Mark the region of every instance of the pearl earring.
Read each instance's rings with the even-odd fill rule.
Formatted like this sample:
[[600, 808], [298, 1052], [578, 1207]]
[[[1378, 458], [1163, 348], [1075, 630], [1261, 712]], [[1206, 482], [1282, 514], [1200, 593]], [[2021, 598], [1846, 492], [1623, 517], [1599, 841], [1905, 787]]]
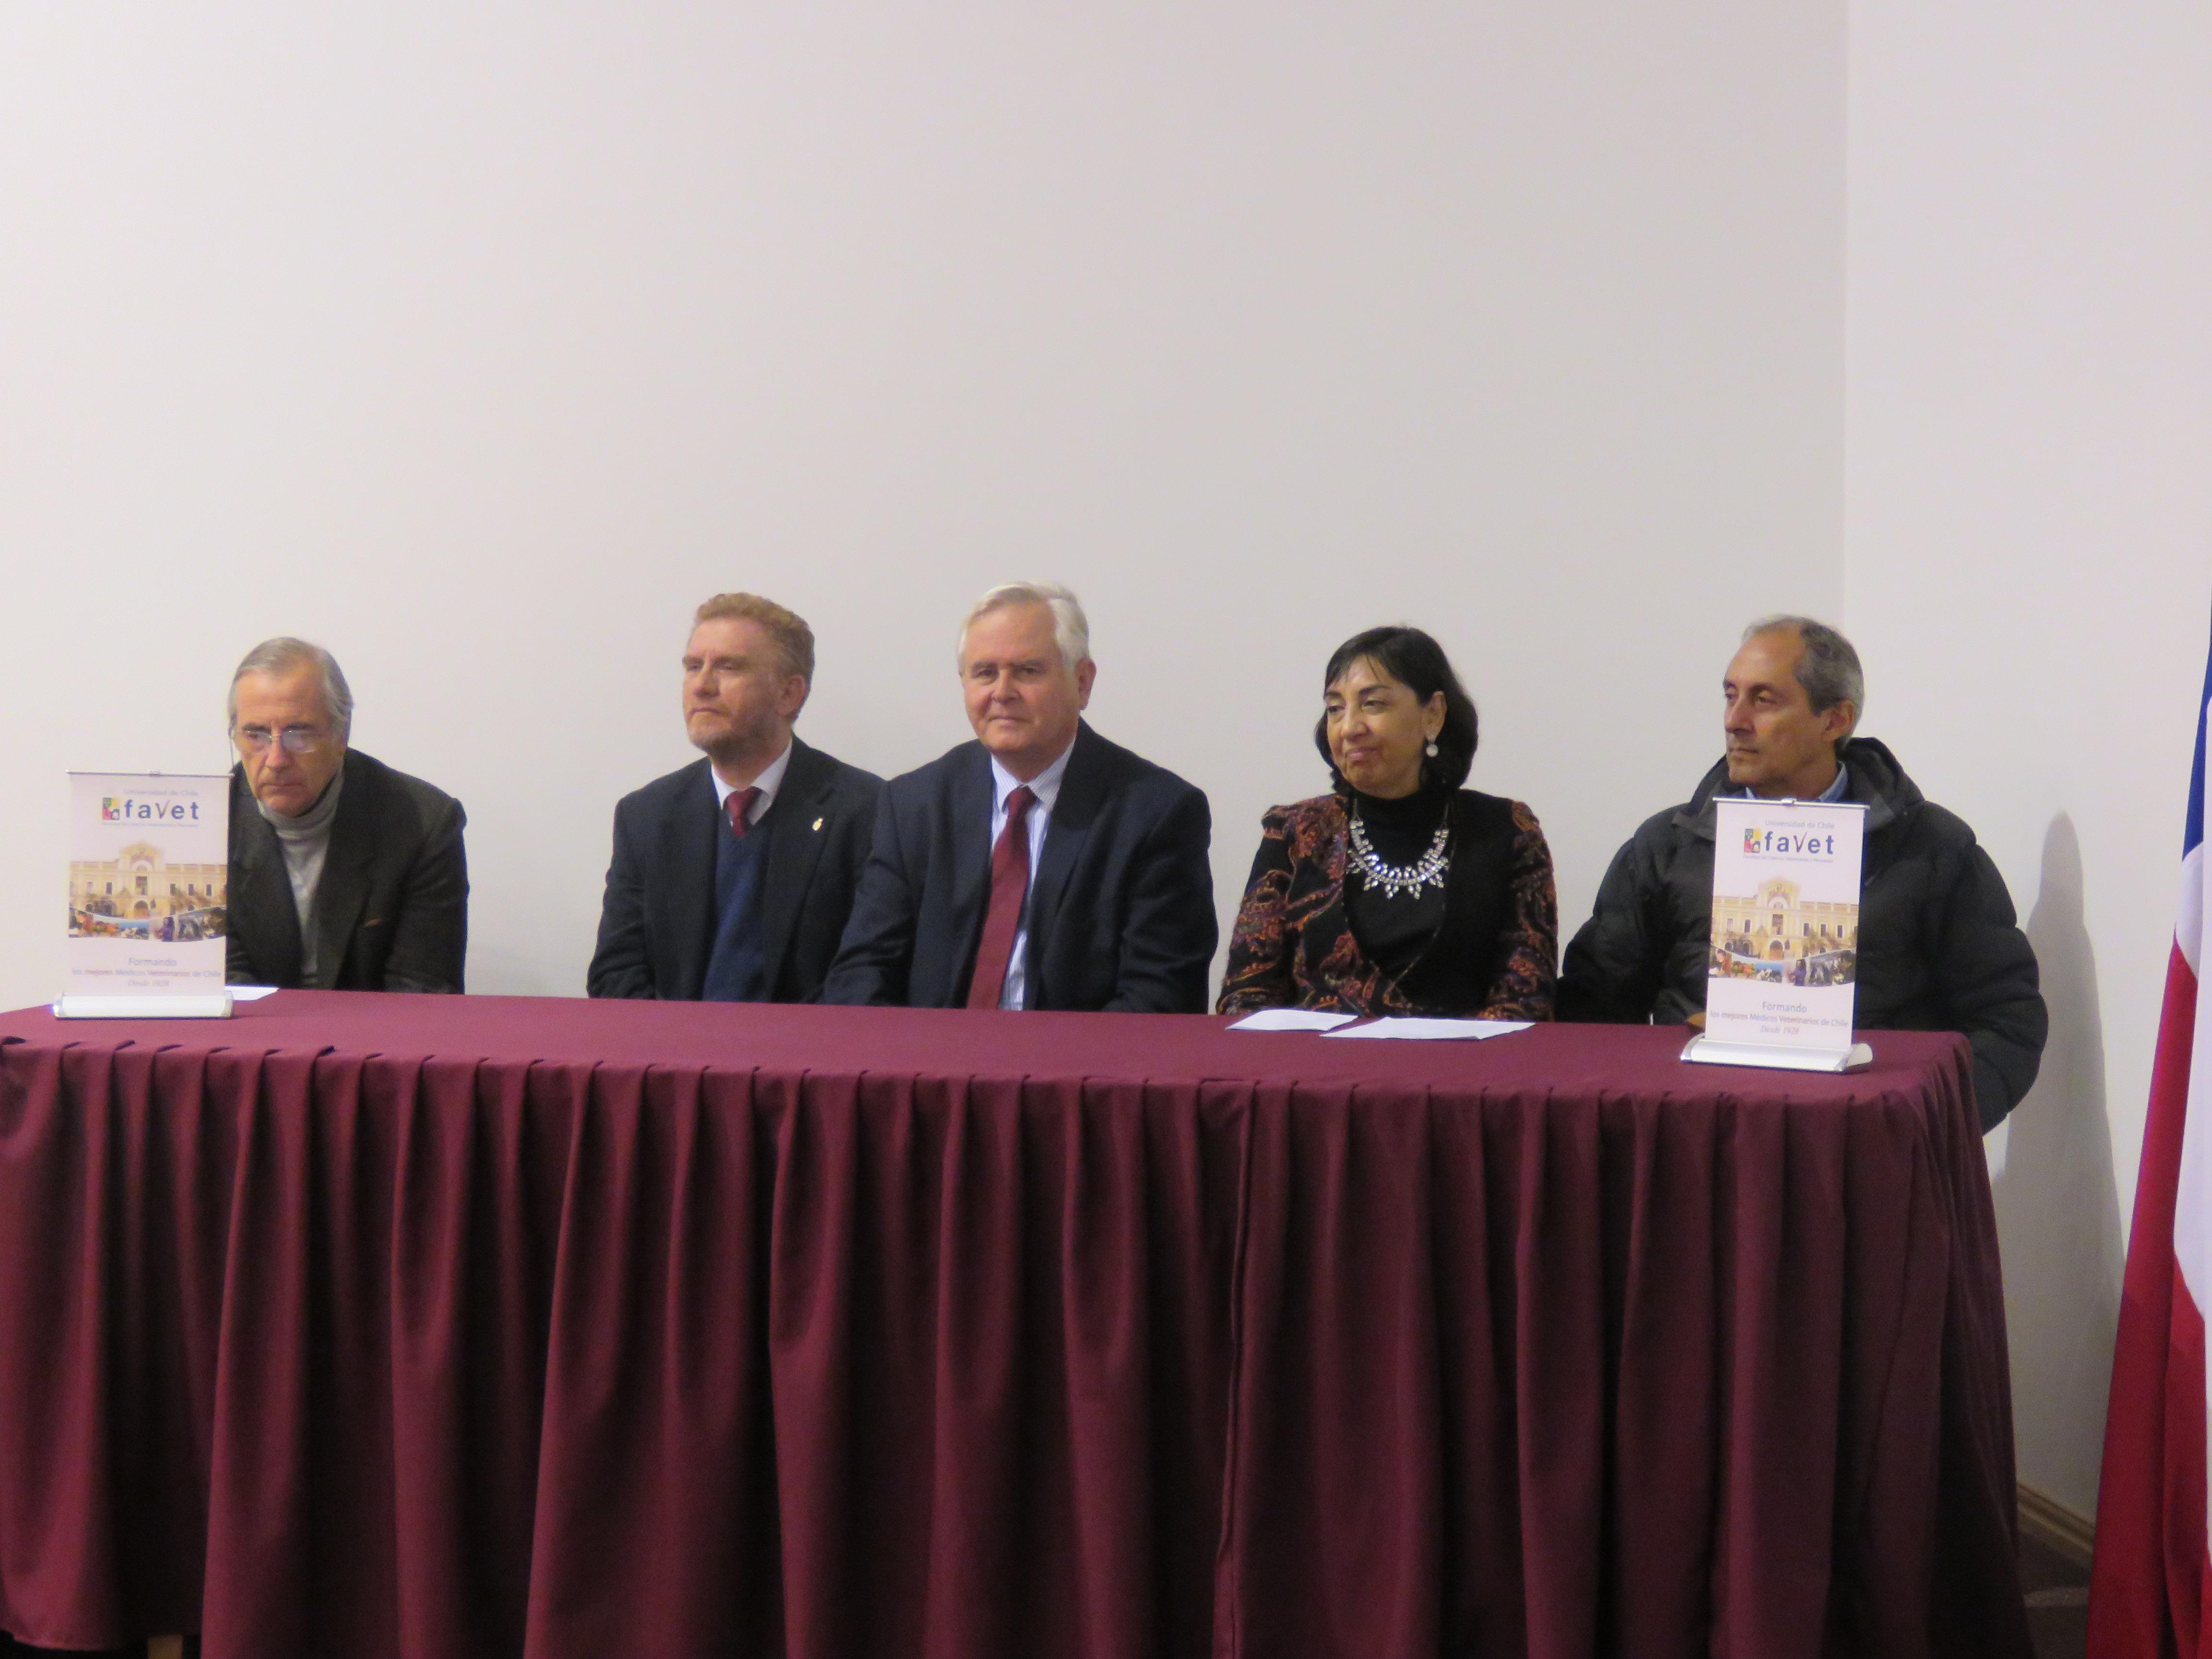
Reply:
[[1438, 744], [1433, 739], [1430, 739], [1425, 745], [1425, 753], [1428, 757], [1433, 758], [1438, 756], [1439, 752]]

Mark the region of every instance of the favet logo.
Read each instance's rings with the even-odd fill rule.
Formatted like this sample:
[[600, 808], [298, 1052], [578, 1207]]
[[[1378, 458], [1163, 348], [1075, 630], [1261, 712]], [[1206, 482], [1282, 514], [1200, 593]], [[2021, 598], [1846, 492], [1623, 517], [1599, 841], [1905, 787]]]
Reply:
[[168, 822], [198, 821], [200, 816], [198, 801], [143, 801], [127, 797], [102, 797], [100, 803], [100, 815], [102, 821]]
[[1752, 827], [1745, 830], [1743, 850], [1746, 856], [1832, 857], [1835, 854], [1835, 836], [1832, 832], [1820, 833], [1792, 832]]

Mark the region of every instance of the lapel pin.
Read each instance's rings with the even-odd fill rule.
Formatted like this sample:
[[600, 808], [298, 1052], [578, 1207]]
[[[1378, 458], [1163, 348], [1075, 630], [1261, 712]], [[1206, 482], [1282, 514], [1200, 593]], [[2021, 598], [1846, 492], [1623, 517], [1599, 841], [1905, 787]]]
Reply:
[[823, 817], [817, 817], [812, 825], [813, 831], [818, 832], [821, 829], [824, 821]]

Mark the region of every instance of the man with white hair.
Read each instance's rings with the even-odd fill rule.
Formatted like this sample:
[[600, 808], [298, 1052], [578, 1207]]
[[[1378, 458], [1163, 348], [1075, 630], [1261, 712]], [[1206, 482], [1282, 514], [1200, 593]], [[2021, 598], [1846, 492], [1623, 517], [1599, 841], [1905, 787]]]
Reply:
[[1751, 623], [1723, 679], [1724, 753], [1685, 804], [1650, 817], [1618, 853], [1600, 888], [1594, 914], [1568, 946], [1557, 1000], [1562, 1019], [1702, 1025], [1708, 981], [1717, 795], [1853, 802], [1866, 807], [1862, 896], [1856, 951], [1857, 1024], [1867, 1029], [1958, 1030], [1973, 1047], [1978, 1107], [1985, 1130], [2003, 1118], [2034, 1081], [2048, 1027], [2033, 950], [2021, 932], [2002, 876], [1963, 820], [1927, 799], [1883, 743], [1855, 735], [1865, 695], [1857, 653], [1838, 630], [1808, 617], [1778, 615]]
[[229, 694], [229, 731], [239, 756], [231, 786], [228, 933], [228, 982], [294, 988], [459, 993], [463, 988], [468, 887], [460, 804], [447, 794], [348, 746], [354, 698], [331, 653], [301, 640], [279, 636], [253, 647], [235, 670]]
[[969, 612], [957, 655], [966, 710], [976, 738], [884, 787], [867, 865], [823, 1000], [831, 1002], [941, 1007], [1203, 1012], [1217, 933], [1209, 862], [1210, 814], [1204, 793], [1177, 776], [1097, 735], [1081, 718], [1096, 678], [1085, 616], [1073, 594], [1057, 583], [1012, 583], [993, 588]]

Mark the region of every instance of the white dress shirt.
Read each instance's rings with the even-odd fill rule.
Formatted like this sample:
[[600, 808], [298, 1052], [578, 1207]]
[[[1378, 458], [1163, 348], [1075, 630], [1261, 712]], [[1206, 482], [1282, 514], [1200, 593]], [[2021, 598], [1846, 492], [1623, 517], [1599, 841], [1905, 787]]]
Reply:
[[[1073, 741], [1049, 766], [1026, 784], [1036, 798], [1025, 817], [1029, 854], [1028, 866], [1030, 890], [1025, 890], [1024, 909], [1011, 950], [1008, 968], [999, 1005], [1002, 1010], [1020, 1010], [1026, 1005], [1027, 891], [1033, 888], [1049, 817], [1056, 799], [1073, 746]], [[1008, 799], [1015, 788], [1024, 787], [994, 756], [991, 759], [994, 788], [989, 845], [994, 851], [1008, 819]]]
[[[787, 767], [793, 750], [788, 739], [782, 752], [755, 778], [751, 786], [761, 792], [749, 808], [746, 820], [749, 826], [757, 825], [772, 805]], [[718, 806], [726, 819], [728, 798], [739, 792], [737, 787], [725, 781], [710, 763], [709, 774], [714, 784]]]

